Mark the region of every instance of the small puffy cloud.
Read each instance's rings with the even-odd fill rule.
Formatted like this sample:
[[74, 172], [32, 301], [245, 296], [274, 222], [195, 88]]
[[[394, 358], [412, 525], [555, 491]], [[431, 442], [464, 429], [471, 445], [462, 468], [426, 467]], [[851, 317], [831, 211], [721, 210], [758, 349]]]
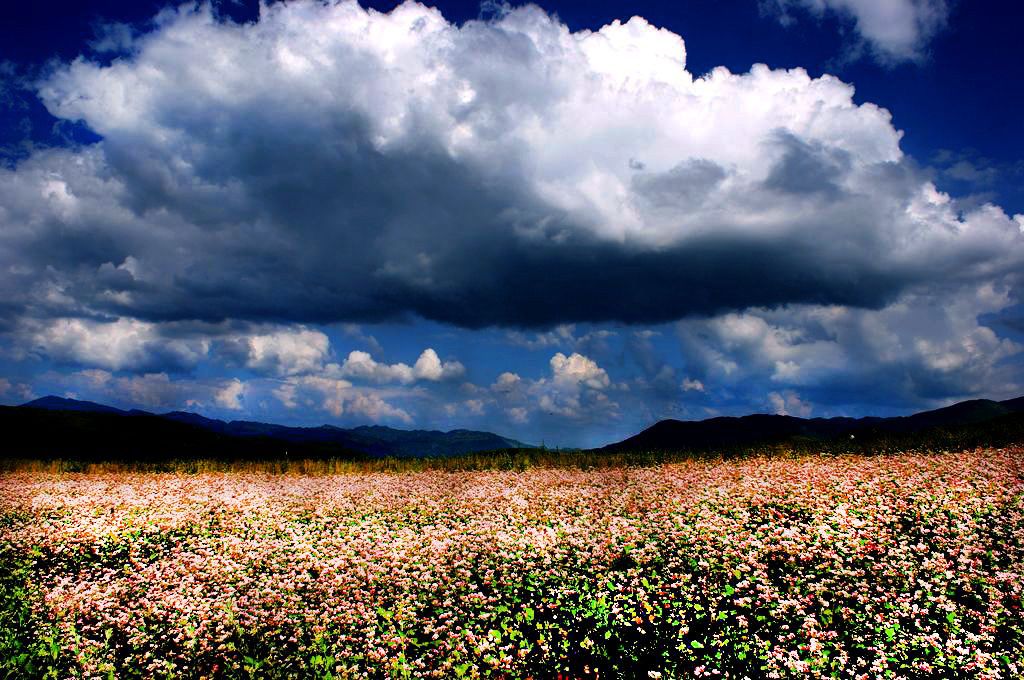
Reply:
[[298, 402], [297, 398], [298, 390], [296, 385], [289, 383], [285, 383], [277, 386], [272, 389], [272, 395], [287, 409], [293, 409], [298, 406]]
[[340, 367], [328, 367], [341, 377], [381, 384], [390, 383], [411, 384], [418, 380], [437, 382], [459, 378], [466, 372], [464, 366], [458, 361], [441, 361], [435, 350], [427, 348], [421, 354], [413, 366], [402, 363], [389, 364], [376, 361], [369, 353], [358, 350], [352, 351]]
[[787, 390], [780, 392], [770, 392], [768, 395], [768, 400], [773, 412], [778, 415], [786, 415], [802, 417], [809, 417], [813, 410], [812, 406], [802, 401], [797, 393], [791, 390]]
[[450, 417], [454, 417], [465, 414], [472, 416], [483, 416], [487, 408], [483, 399], [471, 399], [460, 402], [445, 404], [443, 408], [445, 413]]
[[518, 424], [525, 424], [529, 419], [529, 413], [527, 409], [523, 407], [510, 407], [506, 412], [511, 421]]
[[592, 389], [599, 390], [607, 388], [611, 383], [605, 370], [601, 368], [592, 359], [574, 352], [568, 357], [561, 353], [557, 353], [550, 359], [550, 364], [554, 382], [564, 385], [582, 384]]
[[762, 9], [777, 15], [785, 25], [796, 21], [792, 11], [799, 9], [820, 17], [830, 14], [852, 21], [859, 36], [870, 45], [875, 55], [884, 63], [921, 60], [926, 51], [930, 40], [946, 26], [949, 14], [949, 5], [946, 0], [761, 0]]
[[519, 375], [511, 372], [502, 372], [492, 386], [492, 390], [499, 393], [507, 393], [516, 390], [523, 382]]
[[685, 378], [680, 385], [680, 388], [685, 392], [693, 391], [702, 392], [704, 391], [704, 384], [699, 380], [689, 378]]
[[378, 362], [367, 352], [354, 349], [348, 356], [338, 370], [339, 376], [375, 383], [391, 383], [412, 384], [417, 377], [413, 368], [403, 363], [389, 364]]
[[276, 329], [272, 332], [241, 336], [235, 340], [244, 344], [246, 349], [246, 367], [277, 375], [292, 375], [315, 372], [321, 369], [330, 354], [330, 345], [328, 337], [322, 332], [300, 326], [296, 328], [286, 328]]
[[465, 367], [458, 361], [441, 361], [435, 350], [428, 348], [421, 353], [413, 368], [413, 372], [416, 378], [431, 381], [438, 381], [458, 378], [465, 374]]
[[506, 414], [512, 422], [521, 424], [527, 421], [534, 412], [547, 416], [584, 420], [600, 417], [614, 416], [618, 405], [603, 393], [611, 384], [608, 373], [589, 357], [576, 353], [567, 356], [560, 352], [552, 356], [549, 362], [551, 376], [532, 380], [524, 379], [512, 372], [503, 372], [490, 387], [491, 398], [504, 408]]
[[215, 403], [222, 408], [230, 410], [242, 410], [244, 407], [241, 400], [245, 392], [245, 384], [240, 380], [236, 378], [227, 381], [215, 392], [214, 397]]

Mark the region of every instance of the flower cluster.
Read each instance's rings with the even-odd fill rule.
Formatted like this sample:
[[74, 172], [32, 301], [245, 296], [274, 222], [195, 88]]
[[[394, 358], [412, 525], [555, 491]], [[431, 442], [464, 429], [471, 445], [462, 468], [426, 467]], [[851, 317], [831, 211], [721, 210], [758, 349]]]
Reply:
[[[13, 472], [0, 477], [0, 559], [18, 566], [32, 632], [15, 661], [56, 677], [510, 677], [926, 678], [939, 677], [1012, 678], [1024, 676], [1024, 448], [951, 453], [697, 461], [636, 468], [313, 475]], [[8, 610], [2, 619], [10, 654], [15, 616]]]

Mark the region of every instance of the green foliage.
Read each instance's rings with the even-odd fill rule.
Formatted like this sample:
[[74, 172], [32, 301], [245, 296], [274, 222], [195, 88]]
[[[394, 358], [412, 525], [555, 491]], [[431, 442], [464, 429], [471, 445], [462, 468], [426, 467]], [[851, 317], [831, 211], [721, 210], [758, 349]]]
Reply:
[[[33, 605], [38, 596], [32, 586], [31, 581], [36, 555], [18, 553], [7, 541], [0, 541], [0, 677], [7, 679], [52, 678], [62, 677], [61, 672], [66, 666], [65, 650], [60, 645], [55, 627], [52, 623], [41, 619], [34, 611]], [[5, 531], [26, 519], [11, 512], [0, 516], [0, 531]]]

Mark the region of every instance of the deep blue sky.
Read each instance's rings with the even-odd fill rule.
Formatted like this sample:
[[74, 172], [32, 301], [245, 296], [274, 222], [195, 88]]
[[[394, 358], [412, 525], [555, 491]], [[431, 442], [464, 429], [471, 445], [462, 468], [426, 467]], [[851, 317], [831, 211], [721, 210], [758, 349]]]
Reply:
[[[783, 208], [769, 196], [784, 195], [793, 233], [770, 229], [751, 240], [744, 228], [720, 242], [643, 241], [646, 256], [608, 236], [622, 225], [549, 192], [586, 190], [586, 177], [552, 188], [543, 146], [507, 168], [495, 150], [493, 177], [477, 185], [481, 156], [437, 158], [405, 146], [350, 162], [311, 153], [362, 129], [333, 127], [310, 148], [297, 128], [322, 136], [321, 121], [280, 102], [249, 111], [215, 103], [178, 112], [176, 102], [200, 96], [164, 77], [161, 130], [180, 129], [192, 140], [223, 124], [237, 136], [215, 155], [175, 146], [106, 110], [79, 107], [96, 83], [68, 67], [79, 56], [101, 75], [110, 64], [137, 67], [174, 23], [152, 21], [166, 2], [101, 0], [93, 2], [7, 3], [0, 7], [0, 151], [7, 174], [0, 177], [0, 244], [10, 303], [0, 307], [0, 402], [13, 403], [51, 392], [152, 409], [189, 408], [212, 415], [302, 423], [375, 421], [406, 427], [473, 427], [561, 445], [596, 445], [631, 433], [659, 418], [770, 411], [817, 415], [902, 413], [976, 396], [1006, 398], [1020, 390], [1024, 314], [1017, 296], [1020, 248], [1012, 217], [1024, 212], [1024, 94], [1018, 33], [1024, 13], [1017, 2], [932, 2], [942, 21], [922, 33], [911, 57], [895, 55], [850, 12], [815, 14], [795, 0], [542, 2], [541, 8], [576, 33], [637, 15], [685, 40], [687, 70], [697, 78], [720, 66], [745, 75], [754, 63], [834, 77], [857, 88], [853, 102], [889, 110], [903, 157], [879, 161], [866, 137], [842, 138], [856, 123], [843, 119], [812, 132], [789, 130], [735, 142], [755, 155], [774, 143], [783, 155], [759, 182], [746, 226]], [[634, 201], [645, 201], [643, 235], [688, 218], [680, 200], [765, 168], [719, 139], [720, 148], [632, 159]], [[510, 118], [477, 137], [502, 136], [549, 96], [526, 75], [536, 65], [511, 46], [493, 95]], [[89, 176], [117, 182], [128, 190], [88, 213], [61, 209], [61, 196], [85, 196], [88, 182], [51, 154], [58, 150], [104, 158]], [[915, 241], [910, 226], [884, 222], [930, 181], [954, 201], [945, 216], [921, 217], [939, 240]], [[505, 10], [472, 2], [439, 2], [436, 6], [453, 25], [480, 18], [500, 20]], [[585, 144], [597, 163], [642, 133], [613, 127]], [[357, 228], [390, 235], [386, 255], [349, 258]], [[219, 22], [259, 22], [257, 2], [214, 2]], [[189, 194], [204, 181], [225, 191], [241, 185], [256, 203]], [[906, 252], [858, 255], [875, 227]], [[506, 241], [465, 236], [491, 219], [516, 225]], [[28, 190], [52, 204], [48, 217], [32, 217], [34, 207], [2, 208]], [[354, 65], [320, 89], [326, 101], [363, 75]], [[872, 218], [854, 204], [873, 205], [869, 185], [900, 207]], [[352, 350], [371, 354], [377, 374], [342, 366]], [[427, 347], [450, 369], [412, 368]], [[111, 49], [98, 48], [105, 38], [130, 34], [144, 41]], [[388, 102], [360, 110], [371, 126], [384, 120]], [[450, 63], [470, 80], [481, 75], [472, 60]], [[369, 291], [360, 284], [378, 275], [403, 277]], [[724, 234], [717, 218], [696, 225], [697, 233]], [[264, 253], [247, 248], [272, 234], [281, 239]], [[412, 231], [401, 231], [411, 215], [431, 216]], [[296, 181], [266, 166], [298, 167]], [[114, 226], [129, 211], [139, 220], [136, 227]], [[181, 185], [177, 174], [184, 166], [197, 174]], [[395, 2], [362, 3], [387, 13]], [[805, 109], [794, 100], [787, 122]], [[607, 189], [585, 195], [599, 204]], [[200, 139], [206, 150], [225, 140]]]

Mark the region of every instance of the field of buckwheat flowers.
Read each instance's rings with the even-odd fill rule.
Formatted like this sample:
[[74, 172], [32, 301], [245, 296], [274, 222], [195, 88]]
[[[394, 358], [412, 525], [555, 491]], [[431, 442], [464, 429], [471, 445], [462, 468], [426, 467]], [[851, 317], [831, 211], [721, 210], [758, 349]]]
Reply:
[[306, 475], [246, 472], [172, 473], [10, 471], [0, 476], [0, 667], [7, 677], [344, 678], [691, 678], [1024, 678], [1024, 448], [949, 453], [692, 461], [644, 467]]

